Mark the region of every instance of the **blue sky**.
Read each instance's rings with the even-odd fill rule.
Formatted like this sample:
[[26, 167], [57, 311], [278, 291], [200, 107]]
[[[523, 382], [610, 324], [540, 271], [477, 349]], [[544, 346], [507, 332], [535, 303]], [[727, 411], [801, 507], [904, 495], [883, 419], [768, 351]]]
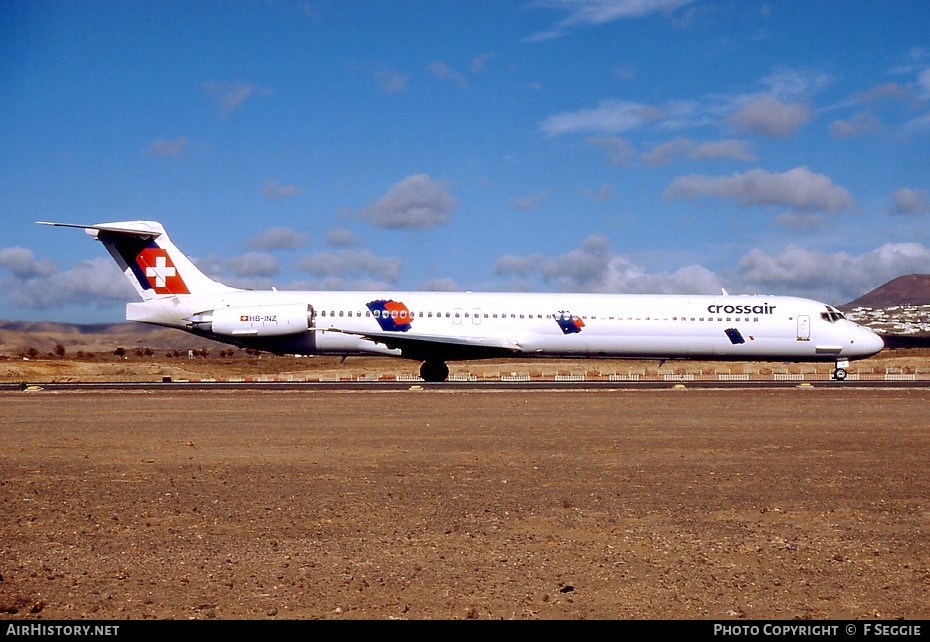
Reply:
[[798, 294], [840, 305], [901, 274], [930, 273], [930, 2], [916, 1], [594, 0], [451, 1], [227, 0], [220, 2], [3, 0], [0, 14], [0, 319], [118, 322], [135, 294], [101, 246], [79, 231], [36, 226], [38, 220], [80, 223], [149, 219], [162, 221], [172, 239], [209, 274], [231, 285], [258, 288], [629, 292]]

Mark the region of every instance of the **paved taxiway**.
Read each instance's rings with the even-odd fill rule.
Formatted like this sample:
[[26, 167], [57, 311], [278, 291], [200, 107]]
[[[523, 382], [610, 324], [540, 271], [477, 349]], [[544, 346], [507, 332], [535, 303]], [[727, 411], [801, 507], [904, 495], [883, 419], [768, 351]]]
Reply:
[[783, 381], [767, 380], [725, 381], [704, 380], [660, 381], [519, 381], [515, 382], [483, 381], [429, 383], [413, 381], [295, 381], [175, 382], [58, 382], [30, 384], [0, 383], [0, 390], [16, 391], [24, 388], [67, 391], [86, 390], [112, 391], [125, 390], [162, 390], [183, 391], [236, 390], [277, 391], [295, 390], [392, 391], [400, 391], [415, 388], [427, 390], [465, 391], [472, 390], [521, 391], [544, 391], [561, 390], [570, 391], [649, 390], [679, 388], [701, 389], [756, 390], [813, 387], [838, 390], [907, 388], [912, 389], [930, 389], [930, 379], [909, 379], [905, 380], [869, 380], [849, 381], [817, 380], [809, 381], [787, 380]]

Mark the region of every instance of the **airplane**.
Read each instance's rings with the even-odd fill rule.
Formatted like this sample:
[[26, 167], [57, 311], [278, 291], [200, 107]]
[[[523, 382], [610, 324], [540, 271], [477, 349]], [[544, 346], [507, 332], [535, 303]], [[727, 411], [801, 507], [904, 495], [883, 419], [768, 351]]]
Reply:
[[231, 287], [211, 279], [172, 243], [161, 222], [131, 221], [82, 225], [42, 221], [38, 224], [82, 229], [104, 245], [143, 300], [126, 305], [126, 320], [175, 328], [224, 343], [279, 354], [312, 355], [386, 355], [421, 361], [420, 375], [425, 382], [444, 382], [449, 376], [448, 361], [494, 358], [610, 358], [793, 362], [835, 362], [832, 379], [844, 380], [851, 360], [870, 357], [884, 349], [883, 339], [867, 328], [851, 322], [834, 306], [799, 297], [750, 295], [693, 295], [585, 294], [491, 292], [256, 291]]

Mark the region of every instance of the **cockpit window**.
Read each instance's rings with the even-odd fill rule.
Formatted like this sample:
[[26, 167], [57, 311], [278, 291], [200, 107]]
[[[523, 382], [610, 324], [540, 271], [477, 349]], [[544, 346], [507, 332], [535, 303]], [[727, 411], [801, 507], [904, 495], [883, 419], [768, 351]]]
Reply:
[[825, 312], [820, 313], [821, 318], [831, 323], [835, 323], [837, 321], [845, 318], [844, 314], [834, 309], [829, 309]]

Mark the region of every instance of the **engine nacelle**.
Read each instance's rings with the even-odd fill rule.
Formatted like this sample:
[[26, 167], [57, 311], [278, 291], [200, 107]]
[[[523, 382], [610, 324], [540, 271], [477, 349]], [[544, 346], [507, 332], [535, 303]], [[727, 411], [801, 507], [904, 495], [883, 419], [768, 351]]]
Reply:
[[312, 307], [304, 303], [230, 307], [201, 312], [186, 319], [194, 329], [225, 336], [237, 337], [260, 336], [279, 336], [303, 333], [311, 327], [312, 315]]

